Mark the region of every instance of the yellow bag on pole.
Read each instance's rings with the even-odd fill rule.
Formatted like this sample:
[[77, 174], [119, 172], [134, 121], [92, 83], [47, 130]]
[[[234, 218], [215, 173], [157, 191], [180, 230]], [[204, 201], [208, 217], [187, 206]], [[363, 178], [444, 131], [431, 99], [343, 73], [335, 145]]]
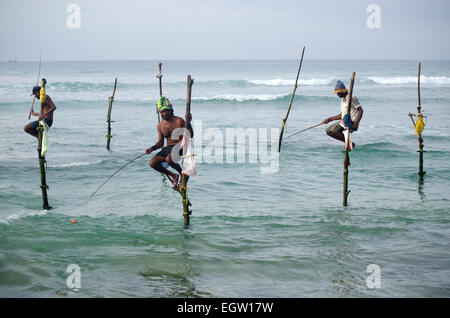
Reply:
[[41, 87], [40, 94], [40, 102], [43, 103], [45, 102], [46, 96], [46, 92], [45, 87]]
[[422, 116], [419, 116], [417, 121], [415, 125], [415, 132], [418, 137], [423, 131], [425, 126], [425, 123]]

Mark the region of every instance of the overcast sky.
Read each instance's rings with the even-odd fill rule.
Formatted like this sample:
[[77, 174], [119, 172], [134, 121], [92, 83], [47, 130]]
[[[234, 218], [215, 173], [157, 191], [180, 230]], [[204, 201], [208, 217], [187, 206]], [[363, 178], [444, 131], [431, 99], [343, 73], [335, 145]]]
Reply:
[[[450, 59], [450, 1], [446, 0], [288, 0], [105, 0], [9, 0], [0, 0], [0, 60], [39, 60], [39, 50], [46, 60], [121, 60], [152, 59], [156, 60], [181, 59], [297, 59], [302, 46], [306, 46], [310, 59], [410, 59], [415, 60], [438, 59]], [[369, 4], [376, 4], [380, 7], [381, 28], [368, 28], [367, 20], [374, 12], [366, 12]], [[77, 4], [80, 9], [80, 28], [68, 28], [67, 21], [71, 13], [67, 12], [69, 4]]]

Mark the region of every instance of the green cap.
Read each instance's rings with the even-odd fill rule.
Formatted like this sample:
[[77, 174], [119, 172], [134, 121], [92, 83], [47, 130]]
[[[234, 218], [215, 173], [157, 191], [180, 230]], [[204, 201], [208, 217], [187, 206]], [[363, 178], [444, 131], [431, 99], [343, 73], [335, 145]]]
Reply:
[[156, 106], [157, 104], [158, 111], [165, 110], [173, 110], [172, 105], [170, 102], [166, 97], [162, 96], [158, 99]]

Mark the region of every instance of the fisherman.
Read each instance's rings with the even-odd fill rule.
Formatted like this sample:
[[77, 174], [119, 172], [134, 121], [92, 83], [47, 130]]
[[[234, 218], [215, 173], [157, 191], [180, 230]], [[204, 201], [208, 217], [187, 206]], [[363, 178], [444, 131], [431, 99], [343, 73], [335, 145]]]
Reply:
[[[348, 97], [348, 91], [342, 81], [337, 81], [334, 92], [341, 100], [341, 113], [335, 116], [327, 118], [321, 122], [323, 124], [327, 124], [331, 121], [340, 120], [340, 122], [334, 124], [328, 127], [326, 130], [327, 135], [343, 142], [345, 142], [345, 137], [343, 133], [345, 127], [348, 127], [351, 133], [357, 131], [361, 119], [363, 114], [363, 110], [356, 96], [352, 96], [352, 99], [350, 107], [350, 120], [346, 118], [347, 113]], [[350, 148], [355, 148], [355, 143], [352, 142], [352, 147]], [[352, 150], [348, 149], [350, 151]]]
[[[150, 161], [149, 164], [152, 168], [166, 175], [173, 182], [173, 186], [177, 188], [182, 171], [180, 165], [172, 160], [172, 149], [177, 143], [181, 141], [182, 137], [181, 135], [179, 139], [172, 139], [172, 133], [176, 128], [185, 128], [185, 120], [182, 118], [174, 115], [172, 104], [170, 102], [166, 97], [161, 96], [156, 104], [161, 117], [161, 122], [157, 125], [158, 135], [158, 140], [156, 144], [146, 150], [145, 153], [149, 154], [155, 150], [162, 148]], [[189, 113], [187, 128], [189, 130], [191, 139], [193, 136], [193, 130], [190, 122], [192, 118]], [[162, 165], [165, 162], [178, 172], [178, 174], [172, 172]], [[164, 138], [167, 138], [167, 146], [164, 148]]]
[[[53, 122], [53, 112], [57, 109], [49, 95], [46, 95], [44, 103], [42, 105], [42, 114], [34, 113], [33, 109], [30, 110], [30, 114], [34, 116], [39, 116], [38, 120], [30, 123], [24, 126], [24, 131], [29, 134], [37, 138], [38, 138], [37, 126], [39, 126], [39, 121], [43, 120], [47, 123], [48, 127], [51, 127]], [[33, 96], [38, 99], [40, 99], [40, 91], [42, 87], [38, 86], [33, 87], [31, 96]]]

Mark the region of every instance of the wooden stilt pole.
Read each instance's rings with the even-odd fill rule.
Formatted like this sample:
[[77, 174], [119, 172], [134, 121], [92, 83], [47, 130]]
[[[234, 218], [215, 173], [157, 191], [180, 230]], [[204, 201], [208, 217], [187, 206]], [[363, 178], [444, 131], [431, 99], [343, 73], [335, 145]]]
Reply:
[[[344, 170], [343, 174], [344, 176], [343, 191], [343, 207], [347, 206], [347, 201], [350, 190], [348, 190], [348, 179], [350, 160], [349, 154], [350, 142], [350, 138], [347, 138], [347, 142], [345, 148], [344, 166]], [[347, 114], [350, 115], [350, 109], [351, 107], [353, 90], [355, 78], [355, 72], [353, 72], [352, 75], [349, 93], [348, 97], [347, 110]]]
[[[180, 186], [175, 189], [179, 192], [182, 197], [183, 208], [184, 224], [186, 228], [190, 226], [190, 216], [192, 212], [189, 208], [191, 204], [188, 198], [188, 190], [187, 183], [189, 179], [189, 176], [182, 174]], [[192, 86], [194, 81], [189, 74], [187, 80], [187, 99], [185, 119], [185, 130], [187, 127], [188, 119], [190, 115], [191, 101], [191, 94]], [[183, 147], [183, 155], [186, 155], [185, 152], [186, 147]]]
[[112, 136], [111, 133], [111, 121], [111, 116], [112, 106], [116, 89], [117, 83], [117, 78], [115, 78], [114, 87], [112, 96], [109, 97], [109, 104], [107, 117], [108, 129], [107, 136], [106, 134], [107, 140], [107, 147], [106, 145], [107, 150], [110, 150], [110, 144]]
[[[159, 80], [159, 95], [161, 98], [162, 94], [162, 64], [160, 61], [158, 64], [158, 73], [156, 76]], [[158, 108], [158, 106], [156, 106], [156, 111], [158, 119], [158, 124], [159, 124], [161, 120], [160, 115]], [[168, 167], [169, 169], [169, 165], [168, 163], [164, 161], [162, 164], [163, 167], [167, 169]], [[163, 176], [163, 180], [165, 180], [166, 176], [164, 174]]]
[[[158, 64], [158, 68], [159, 72], [156, 77], [159, 79], [159, 92], [160, 98], [162, 95], [162, 64], [160, 61]], [[158, 124], [160, 121], [160, 114], [157, 107], [156, 108], [156, 112], [158, 116]]]
[[181, 186], [179, 187], [177, 191], [179, 192], [182, 197], [183, 210], [184, 224], [185, 228], [188, 228], [190, 225], [190, 216], [193, 212], [188, 208], [192, 205], [191, 204], [188, 198], [188, 193], [187, 182], [188, 176], [187, 178], [183, 178], [184, 180]]
[[[39, 125], [37, 129], [38, 133], [38, 147], [37, 147], [39, 162], [41, 181], [41, 185], [43, 205], [43, 209], [48, 210], [52, 208], [48, 203], [48, 199], [47, 192], [48, 186], [46, 183], [46, 177], [45, 162], [46, 164], [45, 156], [41, 155], [42, 150], [43, 130], [44, 130], [43, 126], [39, 122]], [[41, 99], [40, 114], [43, 114], [43, 105], [45, 101], [45, 90], [46, 80], [42, 78]], [[44, 92], [44, 96], [42, 96], [42, 92]]]
[[[426, 173], [423, 169], [423, 153], [427, 151], [422, 150], [424, 147], [422, 135], [421, 131], [418, 135], [419, 149], [417, 152], [419, 152], [419, 171], [418, 173], [420, 182], [423, 182]], [[413, 118], [414, 117], [422, 118], [422, 119], [427, 117], [422, 114], [421, 109], [421, 102], [420, 85], [421, 67], [421, 63], [419, 63], [418, 70], [418, 101], [417, 114], [409, 113], [408, 116], [410, 116], [412, 122], [414, 127], [416, 128], [416, 123]], [[416, 129], [416, 135], [418, 131]]]
[[294, 89], [292, 94], [291, 97], [287, 113], [285, 117], [282, 122], [282, 127], [280, 133], [279, 139], [278, 152], [280, 152], [281, 148], [282, 138], [283, 140], [283, 135], [285, 127], [290, 111], [295, 95], [295, 94], [297, 87], [298, 80], [302, 65], [305, 48], [304, 46], [303, 48], [300, 63], [297, 74], [294, 86]]
[[[418, 173], [420, 182], [423, 182], [425, 173], [423, 169], [423, 153], [426, 152], [422, 149], [424, 148], [423, 140], [421, 132], [418, 136], [419, 148], [418, 153], [419, 151], [419, 171]], [[418, 116], [422, 115], [421, 114], [421, 104], [420, 85], [421, 67], [421, 63], [419, 63], [418, 70], [418, 108], [417, 106]]]

